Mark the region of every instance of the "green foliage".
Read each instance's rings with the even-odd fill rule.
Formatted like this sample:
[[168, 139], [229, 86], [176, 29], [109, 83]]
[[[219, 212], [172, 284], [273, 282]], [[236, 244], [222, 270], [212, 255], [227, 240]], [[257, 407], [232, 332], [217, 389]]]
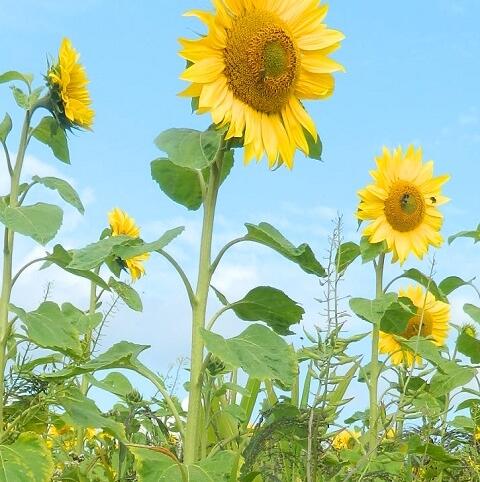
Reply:
[[472, 363], [480, 363], [480, 341], [474, 337], [462, 331], [459, 335], [457, 339], [456, 346], [458, 351], [463, 354], [469, 357]]
[[349, 265], [353, 263], [358, 256], [360, 256], [360, 248], [358, 244], [353, 242], [345, 242], [339, 246], [336, 254], [335, 261], [335, 266], [339, 273], [343, 273]]
[[464, 312], [472, 318], [475, 322], [480, 323], [480, 308], [472, 304], [466, 303], [463, 307]]
[[61, 161], [68, 164], [70, 163], [70, 159], [67, 138], [64, 130], [54, 118], [50, 116], [45, 116], [40, 122], [37, 127], [32, 130], [32, 136], [42, 143], [47, 145], [52, 151], [55, 157]]
[[475, 244], [476, 243], [480, 241], [480, 223], [475, 230], [463, 231], [462, 231], [453, 235], [448, 238], [448, 243], [450, 244], [455, 240], [459, 238], [472, 238]]
[[120, 297], [126, 304], [130, 308], [135, 311], [142, 312], [143, 308], [142, 302], [140, 297], [135, 289], [125, 283], [118, 281], [111, 277], [109, 281], [110, 286]]
[[32, 180], [36, 183], [41, 184], [50, 189], [56, 190], [63, 200], [68, 203], [74, 207], [82, 214], [84, 214], [85, 210], [83, 205], [78, 194], [74, 189], [67, 181], [54, 177], [45, 177], [41, 178], [37, 176], [33, 176]]
[[309, 151], [307, 156], [312, 159], [318, 160], [322, 160], [321, 156], [322, 156], [323, 147], [322, 142], [319, 136], [317, 134], [317, 139], [315, 140], [310, 133], [304, 127], [303, 130], [304, 134], [307, 141]]
[[10, 229], [21, 234], [30, 237], [39, 243], [45, 245], [54, 238], [62, 224], [63, 218], [63, 211], [57, 206], [40, 202], [30, 206], [10, 207], [0, 202], [0, 222]]
[[405, 271], [399, 278], [406, 278], [415, 281], [421, 285], [432, 294], [433, 294], [436, 299], [443, 302], [448, 303], [448, 300], [444, 293], [440, 290], [436, 284], [433, 279], [414, 268], [412, 268]]
[[8, 136], [12, 129], [12, 122], [11, 118], [7, 112], [2, 122], [0, 122], [0, 142], [1, 142], [5, 143]]
[[387, 310], [393, 303], [397, 301], [397, 295], [394, 293], [387, 293], [379, 298], [372, 300], [361, 298], [353, 298], [349, 300], [350, 307], [354, 313], [362, 319], [376, 325], [380, 325], [382, 318]]
[[241, 368], [249, 375], [260, 380], [269, 379], [277, 379], [289, 387], [297, 369], [296, 358], [293, 350], [281, 337], [265, 326], [255, 324], [249, 326], [239, 335], [230, 339], [226, 339], [217, 334], [203, 330], [203, 336], [207, 349], [226, 363], [235, 367]]
[[306, 243], [296, 247], [285, 238], [281, 233], [268, 223], [263, 222], [258, 225], [246, 224], [248, 233], [245, 237], [246, 240], [256, 242], [264, 245], [276, 251], [283, 256], [297, 264], [306, 272], [323, 278], [326, 274], [325, 270], [315, 257], [310, 247]]
[[17, 440], [12, 445], [0, 445], [0, 482], [49, 482], [53, 474], [54, 466], [50, 452], [41, 437], [37, 434], [30, 432], [21, 433]]
[[439, 290], [446, 296], [450, 295], [452, 292], [461, 287], [469, 285], [470, 283], [465, 281], [461, 278], [457, 276], [449, 276], [440, 282], [438, 286]]
[[239, 318], [245, 321], [263, 321], [277, 333], [281, 335], [288, 335], [293, 333], [289, 329], [292, 324], [300, 323], [305, 310], [280, 290], [266, 286], [260, 286], [249, 291], [245, 297], [231, 305], [232, 309]]
[[8, 71], [0, 75], [0, 84], [15, 81], [20, 81], [24, 82], [29, 88], [33, 80], [33, 75], [31, 74], [21, 73], [17, 71]]

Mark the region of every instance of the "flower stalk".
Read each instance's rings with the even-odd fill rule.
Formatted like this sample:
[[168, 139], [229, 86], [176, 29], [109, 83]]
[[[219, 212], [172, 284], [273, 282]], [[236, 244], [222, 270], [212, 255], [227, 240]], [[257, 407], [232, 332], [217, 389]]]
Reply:
[[210, 167], [208, 183], [203, 204], [204, 209], [197, 284], [194, 302], [192, 308], [191, 368], [190, 373], [189, 394], [188, 413], [186, 426], [184, 462], [189, 465], [198, 459], [198, 446], [197, 441], [199, 440], [201, 415], [201, 392], [204, 346], [202, 331], [205, 327], [206, 312], [210, 282], [212, 274], [212, 263], [211, 256], [214, 220], [221, 173], [226, 143], [223, 139], [214, 161]]

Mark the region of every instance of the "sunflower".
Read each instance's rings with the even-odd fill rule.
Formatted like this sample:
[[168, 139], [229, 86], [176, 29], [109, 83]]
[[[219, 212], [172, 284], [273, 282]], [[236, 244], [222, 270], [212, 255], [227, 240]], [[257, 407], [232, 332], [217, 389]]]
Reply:
[[333, 72], [344, 70], [342, 65], [327, 57], [338, 48], [344, 36], [341, 32], [327, 28], [323, 22], [329, 7], [320, 4], [319, 0], [213, 0], [216, 11], [212, 13], [198, 10], [190, 11], [185, 15], [197, 17], [208, 26], [208, 34], [196, 40], [180, 39], [182, 47], [180, 55], [187, 60], [188, 66], [181, 76], [182, 80], [191, 82], [190, 86], [179, 95], [198, 99], [198, 113], [210, 112], [214, 123], [220, 126], [227, 126], [226, 139], [243, 137], [244, 159], [247, 164], [254, 157], [259, 161], [265, 152], [270, 166], [284, 163], [291, 169], [296, 148], [301, 149], [305, 154], [309, 155], [309, 140], [317, 141], [318, 137], [314, 123], [300, 101], [308, 99], [324, 99], [334, 92]]
[[[109, 222], [112, 236], [125, 235], [135, 238], [139, 238], [140, 234], [140, 228], [135, 224], [135, 220], [125, 212], [118, 208], [114, 208], [108, 215]], [[128, 269], [133, 280], [136, 280], [146, 273], [143, 264], [149, 257], [149, 253], [144, 253], [125, 260], [124, 261], [126, 268]]]
[[332, 445], [334, 449], [339, 450], [351, 448], [356, 444], [361, 435], [361, 433], [356, 430], [344, 429], [336, 435], [335, 435], [332, 441]]
[[58, 63], [49, 68], [47, 76], [47, 81], [51, 94], [53, 113], [59, 121], [65, 128], [78, 127], [88, 129], [92, 128], [94, 116], [94, 110], [90, 107], [91, 103], [89, 92], [87, 88], [88, 80], [84, 67], [79, 62], [80, 55], [73, 47], [69, 38], [64, 38], [61, 44], [58, 57]]
[[441, 194], [441, 186], [451, 178], [447, 175], [433, 177], [433, 160], [422, 164], [422, 150], [409, 146], [405, 153], [400, 146], [392, 152], [384, 146], [382, 155], [376, 158], [377, 170], [370, 171], [374, 183], [359, 191], [360, 201], [357, 216], [360, 220], [372, 221], [365, 229], [363, 233], [372, 244], [386, 241], [389, 251], [393, 252], [392, 262], [399, 260], [402, 265], [411, 251], [421, 259], [431, 245], [438, 247], [444, 242], [439, 232], [444, 218], [437, 208], [449, 200]]
[[[446, 341], [448, 332], [450, 315], [450, 308], [449, 304], [439, 301], [429, 292], [426, 293], [420, 286], [410, 286], [399, 291], [399, 297], [408, 297], [417, 308], [417, 313], [409, 320], [405, 331], [399, 335], [407, 340], [417, 335], [430, 338], [437, 346], [442, 346]], [[394, 364], [402, 364], [404, 361], [408, 366], [412, 366], [414, 361], [414, 355], [411, 351], [403, 349], [398, 341], [393, 334], [380, 332], [379, 347], [379, 352], [391, 355], [391, 359]], [[421, 358], [417, 355], [415, 362], [420, 362]]]

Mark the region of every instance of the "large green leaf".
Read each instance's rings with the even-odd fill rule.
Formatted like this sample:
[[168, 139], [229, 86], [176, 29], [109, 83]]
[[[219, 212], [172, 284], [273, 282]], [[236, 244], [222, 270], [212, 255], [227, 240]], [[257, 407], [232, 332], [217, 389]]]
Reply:
[[153, 448], [129, 446], [129, 450], [135, 455], [135, 468], [139, 482], [229, 482], [236, 479], [235, 474], [231, 473], [235, 470], [237, 456], [234, 452], [228, 451], [222, 451], [210, 457], [188, 466], [180, 463], [174, 459], [159, 451]]
[[81, 336], [88, 333], [95, 329], [102, 321], [103, 317], [102, 313], [87, 314], [70, 303], [67, 302], [62, 304], [61, 308], [63, 316], [68, 320], [68, 322], [73, 325]]
[[455, 239], [463, 237], [468, 238], [472, 238], [474, 241], [476, 243], [480, 241], [480, 223], [475, 230], [466, 231], [462, 231], [453, 235], [448, 238], [448, 243], [451, 244]]
[[140, 345], [125, 341], [123, 341], [115, 344], [105, 352], [97, 357], [81, 365], [68, 367], [53, 373], [43, 375], [42, 377], [58, 379], [67, 378], [86, 373], [92, 373], [96, 371], [108, 369], [119, 368], [136, 369], [137, 358], [140, 353], [150, 347], [147, 345]]
[[447, 453], [443, 447], [429, 442], [425, 443], [422, 440], [419, 435], [410, 435], [408, 442], [408, 452], [412, 454], [417, 454], [423, 457], [428, 456], [433, 459], [439, 461], [443, 462], [452, 463], [458, 460], [458, 458]]
[[166, 246], [183, 232], [185, 228], [183, 226], [174, 228], [167, 231], [156, 241], [149, 243], [143, 243], [141, 240], [135, 241], [127, 246], [119, 245], [114, 246], [113, 251], [114, 254], [123, 259], [128, 259], [142, 254], [160, 250]]
[[58, 351], [74, 357], [80, 357], [82, 354], [82, 348], [79, 339], [79, 333], [64, 314], [58, 305], [50, 301], [44, 302], [34, 311], [26, 313], [23, 309], [11, 306], [11, 310], [24, 322], [28, 337], [32, 342], [41, 347]]
[[463, 307], [464, 312], [469, 315], [472, 319], [478, 323], [480, 323], [480, 308], [472, 304], [466, 303]]
[[361, 298], [353, 298], [349, 300], [350, 307], [354, 313], [362, 319], [379, 326], [382, 318], [389, 306], [397, 300], [397, 295], [394, 293], [386, 293], [386, 294], [376, 299], [372, 300]]
[[54, 177], [45, 177], [41, 178], [37, 176], [35, 176], [32, 178], [34, 182], [41, 184], [50, 189], [56, 190], [62, 199], [74, 207], [82, 214], [84, 214], [85, 209], [78, 194], [72, 186], [65, 180]]
[[228, 340], [219, 335], [206, 330], [202, 332], [206, 347], [211, 353], [232, 366], [241, 368], [249, 375], [260, 380], [269, 379], [277, 379], [289, 387], [297, 370], [297, 362], [295, 353], [292, 347], [285, 342], [281, 337], [263, 325], [255, 324], [248, 327], [239, 335]]
[[[470, 382], [475, 375], [476, 371], [473, 367], [464, 367], [457, 365], [455, 366], [451, 365], [451, 368], [448, 369], [446, 373], [442, 373], [438, 372], [434, 374], [430, 382], [430, 387], [429, 391], [433, 396], [438, 397], [449, 393], [456, 388], [463, 386]], [[444, 369], [445, 365], [443, 365]]]
[[461, 278], [457, 276], [449, 276], [441, 281], [438, 286], [438, 287], [443, 294], [447, 296], [457, 289], [464, 286], [471, 284], [465, 281]]
[[61, 161], [66, 163], [70, 163], [70, 159], [67, 138], [64, 130], [53, 117], [47, 116], [42, 119], [37, 127], [33, 129], [32, 134], [36, 139], [50, 147], [55, 157]]
[[474, 337], [462, 331], [459, 335], [456, 342], [457, 350], [461, 353], [469, 357], [472, 363], [480, 363], [480, 341]]
[[55, 264], [73, 275], [85, 278], [93, 282], [105, 290], [110, 291], [108, 284], [99, 276], [92, 271], [86, 270], [80, 270], [68, 268], [68, 265], [72, 262], [72, 257], [71, 253], [67, 251], [60, 245], [55, 245], [52, 253], [47, 256], [45, 265], [41, 268], [47, 267], [51, 264]]
[[310, 247], [306, 243], [296, 247], [291, 243], [276, 229], [268, 223], [263, 222], [257, 225], [247, 223], [246, 226], [248, 233], [244, 239], [259, 243], [271, 248], [283, 256], [299, 265], [305, 272], [321, 277], [327, 276], [325, 270], [315, 257]]
[[413, 280], [420, 284], [432, 294], [433, 294], [436, 299], [443, 302], [448, 303], [448, 300], [444, 293], [439, 289], [433, 279], [414, 268], [412, 268], [405, 271], [399, 278], [405, 278]]
[[44, 203], [37, 203], [30, 206], [11, 207], [0, 204], [0, 222], [10, 229], [19, 233], [30, 237], [41, 244], [45, 245], [54, 238], [62, 224], [63, 218], [63, 211], [57, 206]]
[[64, 408], [66, 413], [74, 424], [84, 428], [99, 428], [110, 433], [121, 441], [126, 441], [124, 428], [122, 424], [115, 421], [102, 415], [101, 411], [99, 410], [94, 401], [84, 396], [77, 387], [71, 387], [66, 393], [58, 396], [58, 403]]
[[157, 147], [166, 153], [170, 161], [178, 166], [193, 169], [203, 169], [209, 166], [213, 162], [221, 144], [222, 135], [220, 131], [213, 130], [209, 130], [202, 132], [192, 129], [178, 128], [172, 128], [161, 133], [155, 140]]
[[396, 334], [402, 334], [406, 329], [410, 319], [416, 316], [417, 312], [417, 308], [413, 303], [409, 297], [400, 297], [398, 300], [389, 305], [385, 311], [380, 321], [380, 329], [384, 332]]
[[360, 249], [359, 245], [353, 242], [345, 242], [340, 245], [337, 251], [335, 259], [335, 263], [338, 273], [343, 273], [347, 268], [360, 254]]
[[21, 73], [17, 71], [8, 71], [0, 75], [0, 84], [9, 82], [19, 80], [23, 82], [29, 87], [33, 79], [33, 75], [29, 74]]
[[20, 434], [16, 441], [12, 444], [8, 445], [0, 445], [0, 482], [49, 482], [53, 476], [54, 466], [50, 450], [47, 447], [41, 436], [32, 432], [26, 432]]
[[136, 290], [132, 287], [120, 281], [116, 281], [112, 276], [109, 281], [110, 286], [119, 296], [125, 303], [128, 307], [135, 311], [142, 312], [143, 308], [142, 302], [140, 297]]
[[133, 387], [127, 377], [121, 373], [117, 372], [110, 372], [103, 380], [99, 380], [90, 375], [87, 375], [89, 380], [91, 384], [97, 387], [124, 398], [128, 394], [133, 391]]
[[11, 118], [7, 112], [2, 122], [0, 122], [0, 142], [6, 142], [6, 140], [8, 136], [12, 129], [12, 122]]
[[105, 259], [113, 253], [113, 249], [117, 246], [128, 243], [130, 243], [134, 240], [129, 236], [120, 235], [122, 236], [112, 236], [91, 244], [83, 248], [70, 251], [72, 259], [68, 266], [69, 269], [88, 270], [95, 268], [105, 261]]
[[360, 244], [360, 250], [363, 264], [364, 263], [371, 261], [382, 253], [386, 251], [387, 246], [385, 241], [378, 243], [370, 243], [367, 237], [362, 237]]
[[155, 159], [151, 164], [151, 173], [153, 180], [157, 182], [164, 193], [175, 202], [184, 206], [190, 210], [197, 210], [203, 203], [202, 192], [199, 176], [199, 171], [179, 166], [168, 159], [164, 158]]
[[280, 290], [266, 286], [261, 286], [251, 290], [244, 298], [232, 304], [232, 309], [239, 318], [245, 321], [263, 321], [268, 325], [276, 332], [282, 335], [286, 335], [294, 333], [289, 330], [291, 325], [300, 322], [305, 310]]

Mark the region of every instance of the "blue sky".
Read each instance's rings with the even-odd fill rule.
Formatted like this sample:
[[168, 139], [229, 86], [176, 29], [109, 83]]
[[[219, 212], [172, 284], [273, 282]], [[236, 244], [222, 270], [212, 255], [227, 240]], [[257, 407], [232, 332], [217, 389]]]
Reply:
[[[265, 162], [244, 167], [240, 158], [220, 195], [215, 248], [242, 232], [243, 222], [269, 221], [296, 243], [308, 241], [321, 259], [325, 254], [335, 213], [344, 213], [345, 238], [359, 240], [353, 215], [357, 205], [356, 191], [368, 181], [374, 158], [384, 144], [391, 147], [412, 143], [423, 146], [425, 157], [436, 161], [436, 172], [453, 175], [444, 192], [453, 200], [445, 208], [445, 235], [476, 226], [480, 207], [478, 188], [480, 133], [480, 95], [478, 90], [480, 41], [478, 26], [480, 3], [476, 0], [441, 0], [396, 2], [332, 0], [326, 23], [344, 32], [347, 38], [334, 57], [345, 65], [347, 73], [337, 75], [336, 93], [328, 100], [308, 105], [324, 144], [323, 164], [297, 155], [294, 171], [282, 169], [270, 173]], [[61, 175], [72, 180], [86, 201], [87, 211], [83, 219], [66, 207], [66, 222], [58, 238], [69, 247], [79, 247], [96, 239], [106, 223], [106, 212], [116, 205], [130, 212], [142, 227], [144, 238], [150, 241], [172, 226], [187, 225], [186, 234], [171, 247], [193, 279], [200, 216], [172, 203], [150, 179], [150, 161], [160, 155], [152, 141], [159, 132], [170, 127], [208, 127], [209, 116], [191, 116], [189, 103], [175, 95], [184, 87], [178, 78], [184, 64], [177, 54], [179, 36], [193, 37], [202, 27], [195, 20], [180, 16], [186, 9], [211, 7], [208, 0], [151, 1], [104, 1], [60, 2], [53, 0], [0, 0], [0, 72], [12, 69], [34, 73], [41, 83], [47, 59], [54, 57], [62, 37], [69, 36], [81, 54], [91, 80], [91, 92], [96, 112], [94, 132], [71, 135], [70, 145], [72, 166], [60, 165], [43, 146], [32, 143], [27, 171]], [[178, 280], [161, 259], [154, 259], [147, 265], [148, 276], [136, 285], [144, 296], [145, 312], [140, 316], [119, 308], [102, 341], [104, 348], [122, 338], [153, 345], [143, 359], [163, 374], [178, 356], [188, 356], [189, 336], [188, 310]], [[305, 327], [321, 321], [315, 300], [322, 292], [316, 280], [264, 249], [247, 245], [229, 253], [215, 283], [234, 299], [260, 283], [279, 287], [306, 307]], [[51, 296], [60, 302], [72, 297], [80, 304], [85, 302], [86, 286], [58, 272], [37, 274], [32, 272], [18, 285], [17, 298], [31, 307], [39, 303], [46, 281], [56, 279]], [[438, 278], [455, 273], [468, 279], [478, 273], [480, 250], [463, 241], [441, 250], [436, 257]], [[343, 285], [344, 293], [356, 296], [374, 296], [370, 268], [354, 266]], [[20, 122], [7, 87], [0, 91], [1, 110], [7, 110]], [[236, 333], [245, 326], [228, 317], [217, 325], [226, 333]], [[28, 241], [19, 242], [18, 264], [32, 255]], [[471, 293], [456, 294], [454, 314], [460, 318], [461, 306]], [[369, 327], [353, 319], [348, 326], [354, 331], [366, 331]], [[429, 260], [407, 264], [428, 271]]]

